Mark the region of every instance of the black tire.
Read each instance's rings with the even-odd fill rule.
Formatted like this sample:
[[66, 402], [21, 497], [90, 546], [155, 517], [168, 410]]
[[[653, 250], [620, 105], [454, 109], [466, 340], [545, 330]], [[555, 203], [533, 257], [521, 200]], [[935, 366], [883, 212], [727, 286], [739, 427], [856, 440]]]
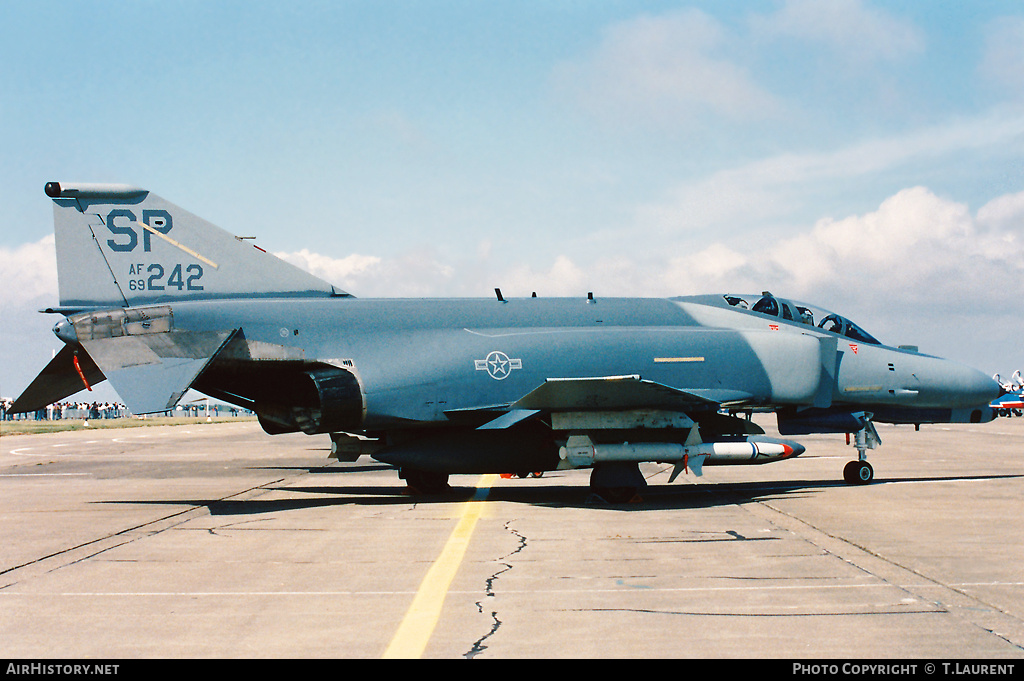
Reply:
[[407, 485], [414, 491], [421, 494], [433, 495], [446, 493], [451, 489], [448, 482], [449, 475], [445, 473], [439, 473], [426, 471], [401, 469], [400, 477], [406, 480]]
[[861, 485], [870, 484], [873, 480], [873, 467], [866, 461], [850, 461], [844, 468], [843, 475], [844, 479], [848, 484]]

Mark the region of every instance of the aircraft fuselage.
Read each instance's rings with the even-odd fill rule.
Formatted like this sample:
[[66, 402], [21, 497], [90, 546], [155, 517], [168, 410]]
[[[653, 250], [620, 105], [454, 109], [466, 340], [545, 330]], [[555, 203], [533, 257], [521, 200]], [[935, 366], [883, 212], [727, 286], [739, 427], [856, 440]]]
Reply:
[[[174, 330], [201, 333], [239, 329], [256, 353], [253, 362], [320, 362], [348, 370], [356, 376], [365, 402], [360, 429], [379, 430], [450, 422], [446, 413], [488, 405], [509, 405], [548, 379], [635, 375], [738, 409], [772, 405], [798, 408], [875, 409], [903, 422], [967, 420], [991, 399], [994, 381], [974, 369], [946, 360], [888, 346], [860, 343], [813, 328], [739, 311], [712, 309], [687, 299], [577, 298], [465, 299], [265, 299], [174, 302], [170, 307]], [[225, 329], [225, 320], [230, 318], [233, 329]], [[139, 309], [160, 309], [160, 304]]]

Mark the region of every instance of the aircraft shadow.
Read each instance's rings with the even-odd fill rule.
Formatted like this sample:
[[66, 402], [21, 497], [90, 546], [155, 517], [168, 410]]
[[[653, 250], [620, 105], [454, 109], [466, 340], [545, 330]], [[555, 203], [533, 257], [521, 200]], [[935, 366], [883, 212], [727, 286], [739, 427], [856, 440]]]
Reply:
[[[490, 489], [486, 502], [502, 502], [552, 508], [588, 508], [630, 512], [711, 508], [719, 506], [812, 496], [828, 489], [848, 486], [843, 480], [792, 480], [788, 481], [650, 485], [628, 503], [611, 503], [598, 496], [585, 484], [530, 485], [526, 480], [521, 487], [513, 480]], [[208, 508], [212, 516], [256, 515], [296, 510], [350, 505], [373, 506], [455, 503], [472, 499], [477, 488], [454, 485], [447, 492], [436, 494], [419, 494], [397, 483], [393, 486], [298, 486], [266, 487], [267, 492], [294, 495], [283, 499], [252, 499], [244, 500], [222, 499], [138, 500], [105, 501], [96, 503], [116, 504], [183, 505]], [[969, 476], [923, 476], [877, 479], [871, 485], [991, 480], [1022, 478], [1022, 475], [973, 475]]]
[[389, 464], [377, 463], [378, 464], [356, 465], [352, 465], [343, 467], [331, 466], [325, 466], [313, 468], [302, 466], [273, 466], [251, 467], [247, 470], [270, 470], [293, 471], [312, 474], [339, 474], [380, 471], [393, 470], [398, 471], [395, 467]]

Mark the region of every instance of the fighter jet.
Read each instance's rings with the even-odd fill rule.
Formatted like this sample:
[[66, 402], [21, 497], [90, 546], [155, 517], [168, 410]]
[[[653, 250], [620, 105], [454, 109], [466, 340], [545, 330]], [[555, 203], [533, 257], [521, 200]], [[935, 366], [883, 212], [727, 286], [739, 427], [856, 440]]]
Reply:
[[770, 294], [686, 296], [666, 299], [506, 297], [497, 288], [493, 297], [470, 299], [362, 299], [339, 289], [143, 189], [130, 185], [48, 183], [44, 193], [53, 200], [60, 305], [44, 311], [63, 315], [53, 331], [66, 344], [10, 408], [15, 412], [32, 411], [107, 379], [133, 413], [141, 414], [171, 411], [189, 388], [254, 412], [266, 433], [329, 434], [340, 459], [366, 454], [396, 467], [411, 488], [427, 494], [446, 490], [451, 473], [516, 473], [591, 468], [591, 487], [608, 500], [624, 500], [646, 485], [637, 464], [651, 461], [673, 466], [670, 482], [685, 471], [699, 476], [708, 465], [769, 463], [801, 455], [805, 447], [794, 441], [768, 436], [748, 416], [755, 411], [776, 413], [779, 434], [845, 433], [854, 435], [857, 455], [843, 471], [850, 484], [870, 483], [874, 475], [866, 453], [880, 443], [874, 423], [979, 423], [991, 420], [1000, 385], [976, 370], [905, 347], [888, 347], [843, 316]]
[[1003, 382], [999, 374], [993, 375], [994, 380], [1001, 385], [1003, 394], [990, 404], [996, 415], [1002, 417], [1018, 417], [1024, 415], [1024, 375], [1017, 369], [1009, 381]]

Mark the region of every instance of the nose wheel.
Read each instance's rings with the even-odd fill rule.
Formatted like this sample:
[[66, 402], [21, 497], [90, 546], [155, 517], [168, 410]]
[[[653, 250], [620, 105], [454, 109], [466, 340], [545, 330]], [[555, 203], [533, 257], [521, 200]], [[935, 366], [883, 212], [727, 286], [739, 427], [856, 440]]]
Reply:
[[873, 479], [874, 474], [871, 464], [866, 461], [859, 460], [848, 462], [844, 468], [843, 475], [845, 481], [849, 484], [854, 484], [861, 485], [870, 483]]
[[848, 484], [863, 485], [873, 481], [874, 474], [872, 466], [867, 460], [867, 450], [872, 449], [881, 444], [880, 438], [872, 422], [873, 414], [864, 412], [856, 415], [860, 419], [863, 426], [855, 435], [854, 445], [858, 452], [858, 460], [849, 462], [844, 468], [843, 475], [844, 479]]

